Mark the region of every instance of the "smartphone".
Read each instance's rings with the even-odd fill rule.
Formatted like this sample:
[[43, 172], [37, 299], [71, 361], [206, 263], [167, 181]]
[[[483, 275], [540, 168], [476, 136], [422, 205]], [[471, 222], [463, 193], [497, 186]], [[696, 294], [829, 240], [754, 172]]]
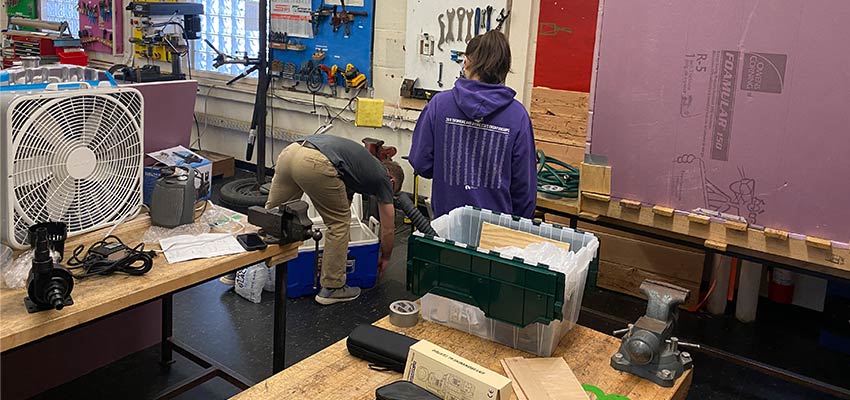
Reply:
[[248, 251], [262, 250], [266, 248], [267, 244], [263, 241], [259, 235], [255, 233], [249, 234], [242, 234], [237, 236], [237, 240], [244, 249]]

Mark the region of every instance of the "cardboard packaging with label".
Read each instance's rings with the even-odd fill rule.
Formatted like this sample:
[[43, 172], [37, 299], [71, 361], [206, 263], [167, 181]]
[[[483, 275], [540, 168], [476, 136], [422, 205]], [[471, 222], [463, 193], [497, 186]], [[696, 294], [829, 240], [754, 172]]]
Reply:
[[423, 340], [411, 346], [404, 374], [405, 379], [445, 399], [470, 400], [510, 400], [511, 388], [511, 380], [501, 375], [427, 341]]

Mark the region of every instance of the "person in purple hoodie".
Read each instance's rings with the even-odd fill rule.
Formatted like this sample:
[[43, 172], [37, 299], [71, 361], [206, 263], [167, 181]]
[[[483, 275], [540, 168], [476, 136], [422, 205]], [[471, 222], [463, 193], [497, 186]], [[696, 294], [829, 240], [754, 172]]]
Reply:
[[432, 206], [435, 216], [443, 215], [460, 206], [469, 205], [504, 213], [531, 218], [535, 208], [537, 183], [535, 145], [530, 117], [522, 104], [514, 98], [516, 91], [504, 85], [511, 63], [511, 54], [508, 41], [500, 31], [491, 31], [474, 38], [468, 43], [464, 63], [463, 78], [457, 80], [453, 89], [435, 95], [421, 113], [414, 131], [409, 161], [418, 175], [432, 180]]

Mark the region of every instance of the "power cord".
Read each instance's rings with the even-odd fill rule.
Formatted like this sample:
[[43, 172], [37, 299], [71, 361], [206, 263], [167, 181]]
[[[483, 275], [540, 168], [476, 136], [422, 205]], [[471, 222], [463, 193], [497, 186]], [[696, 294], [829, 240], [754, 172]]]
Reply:
[[128, 275], [139, 276], [149, 272], [153, 265], [153, 259], [157, 254], [153, 251], [145, 251], [143, 242], [132, 248], [126, 246], [117, 236], [109, 236], [104, 239], [90, 245], [84, 256], [80, 257], [85, 249], [84, 244], [75, 248], [67, 263], [69, 270], [82, 269], [82, 273], [73, 275], [77, 280], [97, 275], [109, 275], [115, 273], [123, 273]]
[[537, 188], [538, 192], [561, 197], [574, 198], [578, 197], [580, 173], [578, 169], [564, 162], [552, 157], [547, 157], [542, 150], [537, 150]]

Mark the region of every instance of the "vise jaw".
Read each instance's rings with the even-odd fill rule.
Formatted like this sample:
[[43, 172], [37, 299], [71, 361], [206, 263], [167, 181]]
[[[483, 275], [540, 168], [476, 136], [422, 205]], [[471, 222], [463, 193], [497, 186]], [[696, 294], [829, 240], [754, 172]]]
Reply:
[[648, 299], [646, 314], [628, 327], [619, 349], [611, 358], [611, 365], [614, 369], [630, 373], [652, 381], [661, 386], [670, 387], [688, 369], [692, 368], [692, 360], [690, 354], [679, 350], [679, 340], [673, 334], [678, 316], [678, 305], [684, 303], [689, 295], [689, 290], [667, 283], [651, 280], [645, 280], [639, 288]]

